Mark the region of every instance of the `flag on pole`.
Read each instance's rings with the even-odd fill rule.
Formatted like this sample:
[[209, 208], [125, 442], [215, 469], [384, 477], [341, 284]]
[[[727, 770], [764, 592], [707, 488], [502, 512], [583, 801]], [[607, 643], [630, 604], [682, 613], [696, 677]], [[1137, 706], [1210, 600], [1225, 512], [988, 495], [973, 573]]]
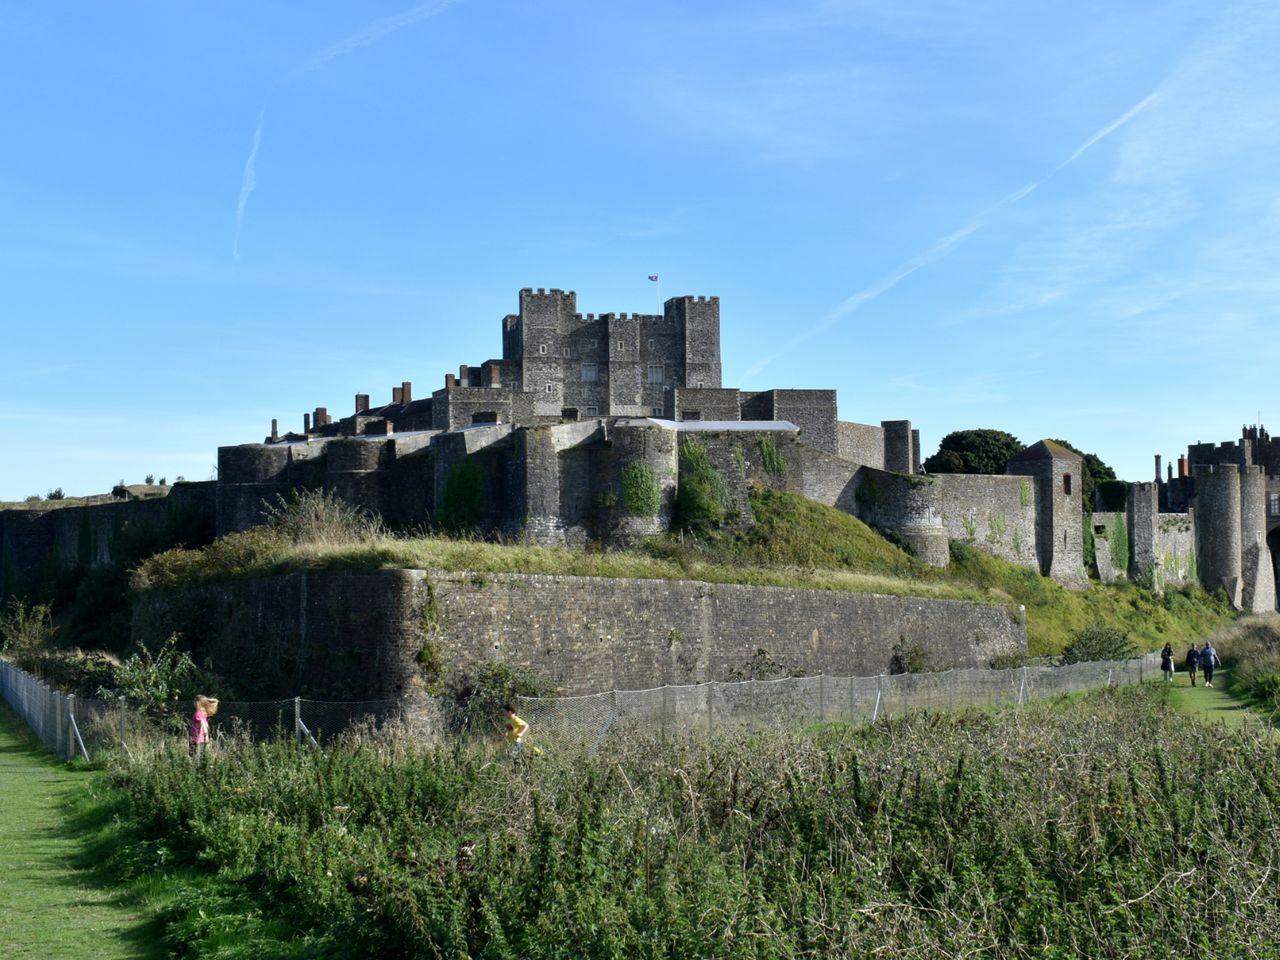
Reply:
[[653, 282], [657, 282], [659, 280], [659, 276], [655, 274], [656, 275], [648, 275], [648, 280]]

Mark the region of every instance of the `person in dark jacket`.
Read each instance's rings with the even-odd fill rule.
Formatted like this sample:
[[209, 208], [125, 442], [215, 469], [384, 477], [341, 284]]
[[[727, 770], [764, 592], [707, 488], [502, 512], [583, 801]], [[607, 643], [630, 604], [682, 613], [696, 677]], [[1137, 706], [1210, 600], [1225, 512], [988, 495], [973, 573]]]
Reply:
[[1200, 667], [1203, 673], [1206, 687], [1212, 687], [1212, 680], [1215, 666], [1220, 665], [1220, 661], [1212, 644], [1211, 641], [1206, 641], [1200, 653]]
[[1185, 666], [1190, 678], [1190, 685], [1194, 687], [1196, 684], [1196, 676], [1200, 661], [1200, 654], [1197, 646], [1194, 642], [1187, 652], [1185, 658]]
[[1171, 643], [1166, 643], [1161, 652], [1161, 657], [1160, 661], [1161, 669], [1165, 675], [1167, 682], [1172, 682], [1174, 671], [1174, 653]]

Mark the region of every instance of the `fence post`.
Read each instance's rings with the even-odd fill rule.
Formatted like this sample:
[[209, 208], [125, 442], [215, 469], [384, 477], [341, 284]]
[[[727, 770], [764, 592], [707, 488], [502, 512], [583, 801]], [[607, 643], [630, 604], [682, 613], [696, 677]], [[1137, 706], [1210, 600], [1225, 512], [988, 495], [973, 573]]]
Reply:
[[1018, 705], [1022, 705], [1024, 702], [1024, 697], [1026, 688], [1027, 674], [1027, 667], [1024, 665], [1022, 669], [1022, 673], [1021, 684], [1018, 697]]
[[300, 704], [300, 697], [295, 696], [294, 701], [294, 724], [295, 738], [299, 744], [302, 742], [302, 728]]
[[126, 739], [126, 717], [125, 698], [122, 696], [118, 698], [119, 716], [119, 735], [122, 748], [127, 750]]
[[671, 711], [669, 690], [671, 685], [664, 684], [663, 689], [663, 726], [671, 724]]
[[70, 760], [75, 756], [74, 727], [72, 720], [74, 716], [74, 708], [75, 694], [69, 694], [65, 697], [67, 706], [66, 713], [67, 720], [66, 729], [66, 737], [67, 751], [64, 759]]
[[819, 721], [824, 723], [826, 718], [825, 709], [825, 671], [819, 675]]
[[711, 681], [706, 684], [706, 708], [708, 728], [709, 733], [714, 733], [713, 704], [713, 688], [716, 681]]
[[876, 679], [877, 681], [876, 698], [873, 710], [873, 714], [871, 722], [875, 723], [878, 717], [881, 700], [882, 688], [882, 679], [883, 675], [878, 675]]

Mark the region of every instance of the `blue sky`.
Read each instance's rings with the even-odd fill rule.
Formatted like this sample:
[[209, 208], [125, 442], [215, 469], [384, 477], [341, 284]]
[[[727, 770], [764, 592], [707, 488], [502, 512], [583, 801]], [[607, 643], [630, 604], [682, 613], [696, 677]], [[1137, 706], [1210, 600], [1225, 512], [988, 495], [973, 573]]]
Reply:
[[808, 2], [435, 2], [6, 4], [0, 7], [0, 321], [0, 500], [47, 492], [90, 493], [146, 475], [208, 479], [220, 445], [261, 440], [275, 416], [287, 430], [316, 405], [345, 416], [359, 391], [383, 402], [403, 379], [425, 397], [452, 369], [500, 354], [500, 322], [524, 286], [576, 289], [582, 311], [652, 311], [655, 293], [720, 295], [725, 385], [838, 388], [844, 420], [912, 419], [927, 456], [950, 430], [995, 426], [1029, 442], [1055, 436], [1099, 455], [1127, 479], [1150, 479], [1153, 453], [1174, 459], [1190, 442], [1230, 439], [1259, 416], [1280, 432], [1274, 377], [1280, 296], [1280, 5], [1270, 2]]

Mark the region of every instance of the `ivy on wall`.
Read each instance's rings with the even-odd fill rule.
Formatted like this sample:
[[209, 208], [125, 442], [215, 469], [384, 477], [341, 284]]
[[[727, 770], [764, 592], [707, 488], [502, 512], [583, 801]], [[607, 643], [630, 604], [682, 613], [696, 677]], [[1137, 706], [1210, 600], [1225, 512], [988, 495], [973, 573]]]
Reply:
[[641, 462], [634, 462], [624, 468], [621, 475], [622, 497], [628, 512], [637, 517], [656, 517], [661, 507], [661, 489], [656, 475], [652, 468]]
[[675, 506], [679, 525], [695, 530], [705, 530], [721, 525], [731, 504], [727, 483], [712, 464], [706, 448], [700, 443], [690, 440], [681, 444], [679, 451], [679, 469], [677, 493]]
[[437, 524], [444, 529], [455, 532], [473, 527], [480, 521], [481, 491], [481, 472], [477, 464], [469, 458], [454, 465], [449, 471], [441, 496], [441, 507], [437, 514]]
[[1123, 514], [1116, 514], [1108, 521], [1106, 535], [1110, 548], [1113, 565], [1118, 572], [1127, 573], [1131, 557], [1129, 534]]
[[780, 477], [786, 473], [786, 462], [782, 455], [777, 449], [772, 437], [762, 436], [757, 438], [757, 442], [766, 472], [773, 476]]

